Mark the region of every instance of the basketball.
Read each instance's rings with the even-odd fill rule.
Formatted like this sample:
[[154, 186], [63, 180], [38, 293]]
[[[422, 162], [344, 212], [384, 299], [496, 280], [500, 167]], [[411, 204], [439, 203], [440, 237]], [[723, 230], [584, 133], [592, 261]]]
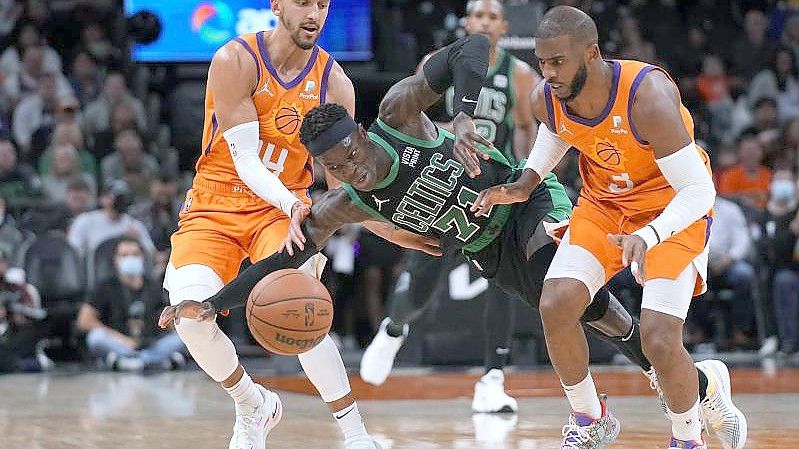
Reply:
[[258, 343], [267, 350], [273, 353], [283, 355], [295, 355], [309, 351], [324, 339], [330, 330], [333, 318], [333, 304], [330, 294], [321, 282], [314, 277], [296, 269], [283, 269], [270, 274], [259, 281], [249, 295], [246, 306], [246, 318], [250, 331]]
[[292, 134], [296, 132], [301, 123], [302, 118], [297, 109], [293, 106], [280, 108], [275, 118], [275, 126], [282, 134]]
[[604, 142], [597, 143], [597, 154], [603, 161], [612, 165], [618, 165], [621, 161], [621, 153], [612, 145], [608, 143]]

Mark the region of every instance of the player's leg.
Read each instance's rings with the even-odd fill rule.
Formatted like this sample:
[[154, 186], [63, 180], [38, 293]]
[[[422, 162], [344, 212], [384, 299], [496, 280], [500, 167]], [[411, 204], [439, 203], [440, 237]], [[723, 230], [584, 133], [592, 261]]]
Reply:
[[392, 370], [396, 355], [402, 346], [409, 331], [410, 323], [419, 317], [426, 309], [433, 297], [433, 292], [446, 272], [442, 267], [450, 266], [455, 258], [463, 258], [458, 253], [451, 253], [443, 257], [434, 257], [418, 251], [409, 251], [404, 258], [405, 269], [398, 279], [397, 284], [388, 302], [389, 315], [382, 322], [375, 337], [366, 349], [362, 358], [360, 368], [360, 376], [365, 382], [375, 385], [382, 385]]
[[[280, 421], [282, 406], [277, 395], [254, 383], [240, 364], [234, 346], [215, 321], [203, 321], [183, 319], [175, 326], [178, 334], [197, 363], [210, 377], [221, 384], [235, 402], [236, 420], [229, 448], [263, 447], [266, 433]], [[210, 222], [195, 226], [187, 225], [173, 236], [171, 261], [167, 268], [164, 284], [169, 293], [170, 303], [174, 305], [186, 300], [202, 301], [218, 292], [224, 285], [235, 277], [244, 253], [234, 240], [210, 229], [214, 226]]]
[[682, 331], [696, 281], [697, 271], [690, 263], [676, 279], [657, 278], [648, 280], [644, 285], [641, 318], [642, 343], [644, 351], [657, 373], [659, 385], [663, 393], [672, 423], [672, 432], [674, 439], [681, 441], [702, 442], [702, 427], [699, 413], [699, 384], [697, 376], [692, 375], [695, 371], [693, 361], [683, 345], [682, 338]]
[[483, 323], [485, 336], [484, 347], [485, 354], [484, 359], [485, 372], [475, 385], [475, 390], [472, 405], [473, 411], [479, 413], [514, 413], [518, 411], [517, 401], [506, 393], [504, 387], [504, 375], [503, 370], [508, 362], [515, 324], [517, 303], [500, 289], [495, 283], [491, 282], [484, 296], [485, 300], [483, 315]]
[[[591, 251], [570, 242], [570, 234], [575, 231], [573, 218], [570, 230], [559, 245], [545, 278], [539, 306], [545, 337], [550, 359], [560, 379], [572, 409], [568, 425], [564, 430], [563, 448], [584, 440], [589, 443], [584, 447], [597, 447], [614, 441], [621, 429], [618, 420], [609, 413], [603, 399], [599, 398], [591, 375], [588, 369], [589, 358], [587, 341], [580, 321], [592, 299], [605, 283], [605, 266], [593, 253], [605, 254], [604, 249]], [[590, 241], [598, 245], [604, 245], [606, 232], [585, 220], [579, 228], [583, 239], [591, 235]]]
[[[376, 445], [368, 434], [352, 393], [349, 381], [342, 358], [332, 339], [328, 334], [315, 348], [297, 356], [307, 377], [316, 388], [323, 400], [327, 405], [345, 438], [346, 449], [373, 449]], [[269, 256], [279, 250], [287, 234], [290, 221], [286, 216], [271, 219], [268, 226], [261, 226], [254, 236], [247, 250], [254, 262]], [[323, 255], [316, 255], [299, 268], [320, 279], [326, 260]]]

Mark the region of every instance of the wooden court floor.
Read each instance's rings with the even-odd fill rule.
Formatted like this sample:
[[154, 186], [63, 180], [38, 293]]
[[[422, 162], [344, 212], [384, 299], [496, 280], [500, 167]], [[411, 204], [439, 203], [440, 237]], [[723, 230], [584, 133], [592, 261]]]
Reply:
[[[94, 373], [71, 375], [13, 375], [0, 377], [0, 449], [212, 449], [226, 449], [232, 424], [232, 403], [224, 392], [199, 371], [146, 375]], [[469, 392], [473, 377], [462, 375], [446, 375], [442, 381], [434, 376], [409, 377], [386, 389], [387, 397], [402, 396], [391, 390], [415, 384], [418, 391], [455, 389], [453, 394], [434, 393], [448, 398], [431, 399], [379, 400], [379, 393], [354, 382], [354, 389], [371, 398], [359, 402], [369, 430], [386, 449], [556, 449], [568, 409], [566, 401], [544, 381], [537, 387], [528, 374], [517, 374], [508, 378], [509, 389], [520, 396], [520, 415], [499, 417], [471, 414]], [[799, 371], [787, 371], [759, 375], [754, 371], [741, 371], [734, 388], [743, 391], [760, 391], [736, 395], [736, 401], [748, 416], [750, 424], [749, 449], [799, 449]], [[637, 385], [638, 381], [628, 373], [602, 372], [596, 374], [598, 385], [611, 391], [610, 406], [622, 421], [622, 433], [615, 449], [664, 449], [669, 428], [654, 396], [641, 389], [642, 395], [635, 395], [637, 387], [614, 396], [612, 390], [622, 385]], [[267, 444], [268, 449], [342, 449], [338, 429], [322, 403], [316, 396], [283, 390], [284, 419], [273, 432]], [[275, 385], [292, 383], [284, 379], [264, 379]], [[533, 374], [546, 380], [547, 373]], [[721, 447], [713, 441], [710, 447]]]

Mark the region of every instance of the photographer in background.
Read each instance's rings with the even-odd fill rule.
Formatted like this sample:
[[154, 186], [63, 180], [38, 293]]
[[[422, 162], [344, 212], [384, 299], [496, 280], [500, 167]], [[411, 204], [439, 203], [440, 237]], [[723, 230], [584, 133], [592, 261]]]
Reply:
[[38, 292], [33, 286], [9, 274], [8, 253], [0, 248], [0, 372], [29, 371], [40, 371], [48, 368], [53, 363], [37, 350], [37, 345], [40, 339], [40, 334], [36, 321], [43, 319], [46, 315], [44, 310], [40, 308], [40, 300]]
[[151, 238], [144, 224], [128, 215], [128, 211], [133, 202], [133, 195], [124, 181], [115, 181], [107, 184], [100, 198], [101, 209], [84, 213], [77, 216], [69, 229], [67, 237], [69, 242], [81, 255], [85, 257], [92, 253], [102, 243], [110, 239], [122, 236], [130, 236], [141, 242], [145, 252], [150, 255], [154, 254], [155, 248]]

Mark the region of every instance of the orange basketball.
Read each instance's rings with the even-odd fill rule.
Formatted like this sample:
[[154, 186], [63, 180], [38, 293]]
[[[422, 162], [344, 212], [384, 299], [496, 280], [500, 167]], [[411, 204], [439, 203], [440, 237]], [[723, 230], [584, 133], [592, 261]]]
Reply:
[[249, 295], [246, 306], [246, 318], [250, 331], [258, 343], [270, 352], [283, 355], [294, 355], [307, 352], [323, 340], [330, 330], [333, 317], [333, 304], [330, 294], [319, 280], [297, 269], [284, 269], [271, 273], [258, 282]]
[[282, 133], [288, 135], [295, 133], [300, 125], [302, 120], [302, 118], [297, 109], [293, 106], [280, 108], [275, 118], [275, 127]]

